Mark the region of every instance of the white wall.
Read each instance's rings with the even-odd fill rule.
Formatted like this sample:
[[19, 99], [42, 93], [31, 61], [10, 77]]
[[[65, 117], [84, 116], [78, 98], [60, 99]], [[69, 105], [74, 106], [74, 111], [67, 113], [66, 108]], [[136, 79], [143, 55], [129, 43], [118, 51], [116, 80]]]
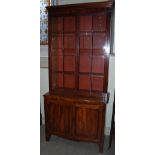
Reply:
[[[113, 103], [114, 94], [115, 82], [115, 56], [111, 55], [110, 57], [109, 68], [109, 77], [108, 88], [108, 92], [110, 92], [110, 96], [109, 103], [107, 105], [106, 115], [105, 130], [105, 134], [108, 135], [109, 135], [111, 126], [112, 111]], [[43, 124], [44, 122], [44, 117], [43, 96], [41, 96], [47, 92], [48, 92], [48, 77], [47, 60], [47, 46], [41, 45], [40, 49], [41, 53], [41, 60], [40, 65], [41, 63], [40, 72], [40, 94], [41, 106], [41, 110], [43, 118]], [[103, 1], [105, 0], [58, 0], [58, 4], [69, 4], [73, 3], [88, 2], [92, 2]]]
[[110, 132], [111, 124], [112, 115], [113, 103], [114, 97], [115, 81], [115, 56], [113, 55], [110, 56], [109, 67], [109, 73], [108, 88], [108, 92], [110, 92], [110, 97], [109, 102], [107, 106], [106, 115], [106, 119], [105, 126], [106, 126], [105, 130], [106, 134], [108, 134], [109, 136]]
[[41, 109], [42, 116], [43, 124], [45, 123], [44, 120], [45, 119], [44, 116], [44, 104], [43, 95], [48, 92], [48, 83], [49, 85], [48, 78], [48, 69], [46, 68], [40, 68], [40, 95]]

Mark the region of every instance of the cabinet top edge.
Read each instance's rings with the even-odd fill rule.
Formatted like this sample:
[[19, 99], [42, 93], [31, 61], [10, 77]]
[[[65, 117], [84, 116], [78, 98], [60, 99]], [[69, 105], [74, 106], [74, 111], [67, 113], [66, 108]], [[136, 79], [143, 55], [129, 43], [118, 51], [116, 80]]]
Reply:
[[77, 93], [73, 91], [72, 92], [68, 91], [51, 91], [53, 92], [48, 92], [42, 96], [45, 96], [43, 97], [54, 98], [62, 98], [60, 99], [64, 98], [73, 100], [90, 101], [97, 101], [105, 103], [108, 103], [109, 93], [98, 93], [90, 95], [86, 93], [82, 92]]
[[84, 3], [70, 4], [63, 5], [49, 6], [46, 7], [48, 11], [50, 10], [61, 9], [70, 8], [74, 9], [87, 8], [110, 8], [114, 7], [115, 3], [114, 5], [114, 1], [106, 1], [104, 2], [93, 2], [89, 3], [91, 2], [87, 3]]

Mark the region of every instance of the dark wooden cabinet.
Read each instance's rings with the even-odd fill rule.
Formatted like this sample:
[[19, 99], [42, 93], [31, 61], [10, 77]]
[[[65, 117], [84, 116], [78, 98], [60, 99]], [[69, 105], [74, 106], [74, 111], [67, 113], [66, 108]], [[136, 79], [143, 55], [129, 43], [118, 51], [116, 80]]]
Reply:
[[73, 94], [73, 92], [62, 92], [56, 91], [51, 94], [48, 93], [44, 95], [45, 111], [46, 138], [47, 142], [52, 134], [75, 140], [81, 140], [89, 142], [94, 142], [99, 144], [101, 152], [102, 152], [103, 148], [104, 125], [105, 117], [106, 101], [107, 97], [105, 93], [102, 97], [96, 96], [86, 96], [88, 97], [81, 96], [84, 94], [77, 93]]
[[98, 143], [100, 151], [101, 153], [103, 150], [104, 126], [106, 105], [108, 97], [107, 89], [108, 83], [108, 71], [110, 47], [110, 22], [113, 9], [113, 4], [112, 0], [107, 2], [93, 3], [74, 4], [70, 5], [54, 6], [47, 7], [48, 13], [48, 36], [49, 70], [49, 93], [44, 95], [45, 116], [46, 136], [46, 140], [48, 140], [52, 134], [75, 140], [79, 140]]

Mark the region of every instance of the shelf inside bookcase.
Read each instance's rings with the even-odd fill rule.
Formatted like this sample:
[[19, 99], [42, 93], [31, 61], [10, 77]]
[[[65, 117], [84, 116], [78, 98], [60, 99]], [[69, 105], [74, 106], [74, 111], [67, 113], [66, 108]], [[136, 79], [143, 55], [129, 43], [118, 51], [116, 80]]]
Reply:
[[102, 49], [93, 49], [93, 55], [96, 56], [104, 56], [105, 52], [106, 53], [104, 48]]
[[[83, 74], [79, 74], [79, 90], [95, 91], [99, 91], [102, 92], [103, 90], [103, 86], [104, 76], [98, 75]], [[74, 73], [70, 73], [58, 72], [60, 73], [55, 73], [53, 80], [54, 86], [57, 88], [62, 88], [75, 89], [75, 75]]]
[[79, 51], [79, 55], [84, 56], [91, 56], [92, 54], [92, 49], [80, 49]]
[[89, 75], [85, 74], [87, 75], [81, 74], [79, 74], [79, 88], [80, 90], [95, 91], [101, 91], [102, 93], [103, 89], [103, 80], [104, 76], [98, 75], [93, 75], [87, 74]]
[[63, 51], [63, 55], [66, 56], [64, 55], [68, 56], [66, 55], [70, 56], [68, 55], [72, 56], [76, 56], [77, 55], [76, 50], [75, 48], [71, 49], [73, 48], [69, 49], [65, 48]]
[[52, 68], [53, 72], [58, 71], [68, 71], [75, 72], [76, 61], [76, 57], [72, 55], [63, 55], [65, 56], [61, 55], [53, 55], [52, 58]]
[[53, 84], [54, 88], [70, 88], [75, 89], [75, 74], [73, 73], [59, 72], [55, 72], [53, 76]]

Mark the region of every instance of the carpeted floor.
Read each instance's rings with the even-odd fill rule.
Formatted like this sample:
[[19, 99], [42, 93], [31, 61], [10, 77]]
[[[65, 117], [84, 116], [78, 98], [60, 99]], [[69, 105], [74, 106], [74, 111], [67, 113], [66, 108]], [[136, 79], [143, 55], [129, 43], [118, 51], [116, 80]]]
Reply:
[[[41, 142], [40, 143], [40, 155], [98, 155], [102, 155], [102, 154], [99, 153], [99, 150], [98, 145], [93, 143], [79, 142], [68, 140], [55, 136], [51, 136], [51, 138], [49, 142], [46, 142], [45, 139], [45, 131], [44, 126], [41, 126], [40, 133], [41, 134], [40, 137]], [[103, 155], [109, 155], [115, 155], [115, 145], [113, 140], [112, 145], [110, 149], [108, 149], [109, 137], [107, 136], [105, 136], [105, 141]]]

